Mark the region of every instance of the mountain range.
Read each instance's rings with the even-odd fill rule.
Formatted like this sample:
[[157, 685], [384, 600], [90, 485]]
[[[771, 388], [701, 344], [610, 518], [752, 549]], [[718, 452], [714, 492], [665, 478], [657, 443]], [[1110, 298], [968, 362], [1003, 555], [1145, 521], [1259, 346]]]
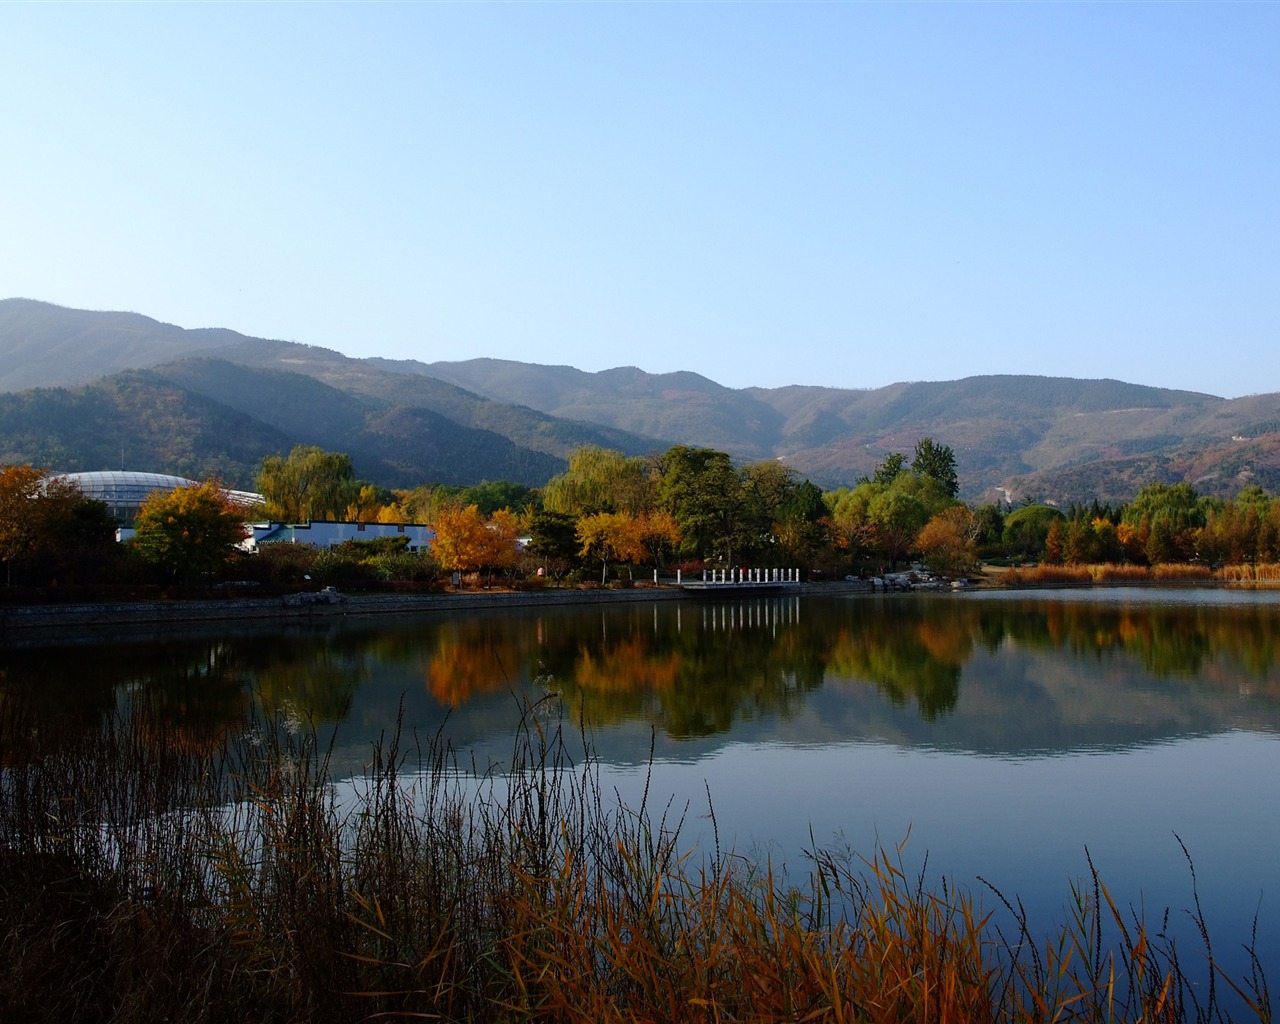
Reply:
[[741, 462], [779, 459], [823, 488], [853, 485], [893, 451], [909, 453], [924, 435], [955, 450], [963, 498], [973, 500], [1123, 501], [1148, 482], [1191, 482], [1200, 492], [1229, 497], [1251, 482], [1280, 491], [1280, 393], [1232, 399], [1107, 380], [986, 374], [948, 382], [912, 382], [865, 390], [800, 386], [730, 389], [693, 372], [651, 374], [631, 366], [590, 373], [568, 367], [481, 358], [429, 363], [378, 358], [354, 359], [328, 349], [213, 329], [187, 330], [134, 313], [75, 310], [26, 299], [0, 300], [0, 463], [26, 462], [65, 471], [123, 467], [222, 480], [249, 488], [263, 457], [305, 443], [350, 453], [358, 476], [391, 487], [506, 479], [537, 486], [562, 469], [569, 452], [587, 443], [645, 455], [678, 443], [722, 449]]

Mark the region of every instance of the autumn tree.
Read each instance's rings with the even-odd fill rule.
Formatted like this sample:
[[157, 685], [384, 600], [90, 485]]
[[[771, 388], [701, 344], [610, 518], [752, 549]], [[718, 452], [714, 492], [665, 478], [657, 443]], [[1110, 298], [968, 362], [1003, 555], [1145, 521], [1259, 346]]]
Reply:
[[679, 525], [672, 514], [664, 510], [655, 510], [641, 515], [637, 518], [637, 525], [641, 542], [651, 564], [658, 567], [664, 564], [672, 553], [677, 550], [681, 540]]
[[458, 572], [484, 571], [487, 578], [494, 570], [504, 570], [514, 565], [519, 557], [516, 543], [519, 532], [518, 521], [512, 513], [502, 510], [488, 520], [480, 513], [477, 505], [445, 506], [438, 511], [434, 524], [435, 536], [432, 550], [442, 568]]
[[275, 520], [298, 523], [316, 520], [341, 520], [359, 489], [355, 479], [350, 457], [344, 453], [330, 452], [315, 446], [300, 445], [293, 448], [287, 457], [273, 455], [265, 458], [257, 478], [257, 489], [265, 497], [268, 515]]
[[577, 532], [582, 557], [598, 561], [602, 564], [602, 583], [607, 582], [608, 567], [611, 562], [634, 564], [643, 561], [646, 551], [639, 522], [635, 517], [623, 512], [599, 512], [579, 518]]
[[104, 503], [85, 498], [77, 484], [64, 478], [47, 476], [46, 471], [27, 465], [5, 465], [0, 470], [0, 558], [5, 564], [6, 585], [12, 583], [14, 562], [39, 559], [44, 563], [64, 557], [73, 557], [78, 550], [114, 542], [115, 525]]
[[154, 491], [145, 499], [134, 520], [134, 548], [143, 559], [166, 568], [186, 579], [197, 573], [211, 572], [222, 566], [236, 545], [243, 541], [247, 534], [243, 509], [231, 501], [219, 481], [210, 480], [196, 485]]
[[976, 538], [980, 525], [975, 513], [964, 505], [956, 505], [939, 512], [928, 521], [917, 536], [915, 546], [929, 566], [936, 571], [945, 574], [961, 574], [973, 567], [977, 561], [977, 549]]

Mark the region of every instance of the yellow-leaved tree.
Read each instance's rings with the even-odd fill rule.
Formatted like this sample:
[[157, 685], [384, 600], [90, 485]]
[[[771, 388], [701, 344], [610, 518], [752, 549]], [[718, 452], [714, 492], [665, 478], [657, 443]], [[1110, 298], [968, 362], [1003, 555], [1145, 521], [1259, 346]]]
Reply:
[[234, 549], [248, 534], [243, 509], [231, 501], [219, 481], [209, 480], [196, 485], [152, 492], [144, 501], [134, 521], [135, 537], [132, 543], [138, 554], [146, 560], [170, 570], [182, 578], [217, 570], [224, 564]]

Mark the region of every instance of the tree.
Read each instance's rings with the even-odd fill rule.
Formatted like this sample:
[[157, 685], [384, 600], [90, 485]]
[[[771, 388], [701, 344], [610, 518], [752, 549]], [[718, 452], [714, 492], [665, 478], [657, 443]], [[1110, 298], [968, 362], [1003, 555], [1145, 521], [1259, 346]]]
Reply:
[[602, 583], [607, 582], [608, 565], [612, 561], [635, 564], [643, 560], [646, 551], [639, 521], [626, 513], [616, 512], [598, 512], [581, 518], [578, 523], [577, 532], [582, 557], [597, 560], [602, 563]]
[[475, 504], [484, 515], [491, 515], [503, 509], [519, 512], [535, 504], [536, 500], [536, 493], [526, 485], [510, 481], [498, 480], [484, 482], [464, 489], [461, 498], [462, 504]]
[[476, 505], [462, 506], [445, 506], [439, 509], [432, 524], [435, 530], [433, 549], [440, 564], [444, 569], [461, 572], [478, 570], [484, 563], [488, 549], [487, 526]]
[[672, 552], [677, 549], [681, 539], [679, 525], [671, 514], [663, 509], [641, 514], [637, 519], [640, 539], [651, 562], [655, 567], [661, 566]]
[[929, 510], [920, 498], [903, 489], [890, 487], [873, 497], [868, 505], [868, 516], [874, 528], [878, 547], [888, 556], [891, 569], [912, 550], [917, 536], [930, 517]]
[[341, 520], [358, 492], [350, 457], [346, 454], [326, 451], [318, 447], [300, 445], [293, 448], [286, 458], [276, 455], [265, 457], [257, 479], [257, 488], [266, 500], [268, 514], [272, 519], [297, 523], [319, 520]]
[[870, 482], [886, 486], [892, 483], [900, 473], [907, 469], [907, 457], [901, 453], [891, 453], [878, 465]]
[[774, 528], [780, 550], [777, 561], [787, 564], [812, 566], [820, 552], [829, 547], [831, 538], [830, 521], [822, 493], [812, 482], [805, 480], [790, 490], [777, 513]]
[[929, 566], [936, 571], [945, 574], [957, 574], [965, 572], [977, 562], [977, 550], [975, 541], [976, 517], [974, 512], [961, 504], [944, 510], [931, 518], [920, 531], [916, 539], [916, 547]]
[[1037, 558], [1043, 555], [1051, 524], [1064, 519], [1063, 513], [1058, 509], [1044, 505], [1029, 505], [1017, 509], [1006, 516], [1003, 534], [1003, 541], [1006, 552], [1013, 557]]
[[620, 452], [596, 446], [583, 446], [570, 454], [566, 471], [551, 479], [543, 490], [543, 504], [547, 510], [571, 514], [588, 514], [604, 511], [623, 511], [634, 515], [653, 507], [655, 494], [650, 465], [646, 460], [627, 456]]
[[557, 580], [564, 575], [577, 555], [579, 546], [577, 538], [577, 518], [571, 514], [539, 510], [530, 517], [528, 551], [539, 558], [545, 571]]
[[719, 557], [730, 565], [746, 544], [748, 506], [742, 480], [727, 454], [716, 450], [679, 445], [670, 449], [659, 458], [661, 506], [676, 519], [682, 539], [682, 553], [704, 559]]
[[247, 535], [243, 509], [231, 501], [218, 481], [210, 480], [202, 483], [169, 491], [155, 491], [145, 499], [134, 521], [134, 548], [143, 559], [171, 570], [185, 579], [196, 573], [211, 572], [223, 565], [232, 551]]
[[924, 437], [917, 442], [911, 469], [919, 475], [930, 477], [939, 483], [949, 497], [955, 498], [959, 491], [959, 486], [954, 452], [950, 446], [936, 444], [931, 437]]
[[475, 504], [464, 506], [443, 506], [437, 514], [434, 524], [436, 535], [433, 544], [433, 552], [442, 568], [458, 572], [503, 570], [513, 566], [519, 558], [516, 542], [519, 531], [517, 517], [505, 510], [495, 513], [491, 520], [486, 520]]
[[14, 561], [56, 553], [61, 550], [114, 538], [114, 525], [103, 503], [86, 499], [75, 483], [56, 477], [48, 477], [45, 470], [26, 465], [5, 465], [0, 470], [0, 559], [5, 563], [6, 585], [11, 584]]
[[1137, 527], [1139, 534], [1146, 533], [1143, 549], [1147, 560], [1152, 563], [1190, 560], [1194, 556], [1200, 530], [1205, 526], [1209, 502], [1201, 498], [1189, 483], [1172, 484], [1154, 483], [1143, 487], [1131, 503], [1121, 511], [1121, 523]]

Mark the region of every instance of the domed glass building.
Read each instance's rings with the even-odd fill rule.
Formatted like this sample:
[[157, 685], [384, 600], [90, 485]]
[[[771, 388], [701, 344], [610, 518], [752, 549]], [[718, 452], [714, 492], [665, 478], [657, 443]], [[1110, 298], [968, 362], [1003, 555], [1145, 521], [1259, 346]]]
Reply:
[[[59, 474], [56, 478], [76, 483], [86, 498], [103, 501], [121, 526], [131, 528], [137, 512], [148, 495], [157, 490], [170, 491], [182, 487], [197, 486], [199, 482], [178, 476], [132, 471], [94, 471], [77, 473]], [[231, 501], [248, 509], [263, 503], [262, 495], [251, 492], [229, 490], [225, 493]]]

